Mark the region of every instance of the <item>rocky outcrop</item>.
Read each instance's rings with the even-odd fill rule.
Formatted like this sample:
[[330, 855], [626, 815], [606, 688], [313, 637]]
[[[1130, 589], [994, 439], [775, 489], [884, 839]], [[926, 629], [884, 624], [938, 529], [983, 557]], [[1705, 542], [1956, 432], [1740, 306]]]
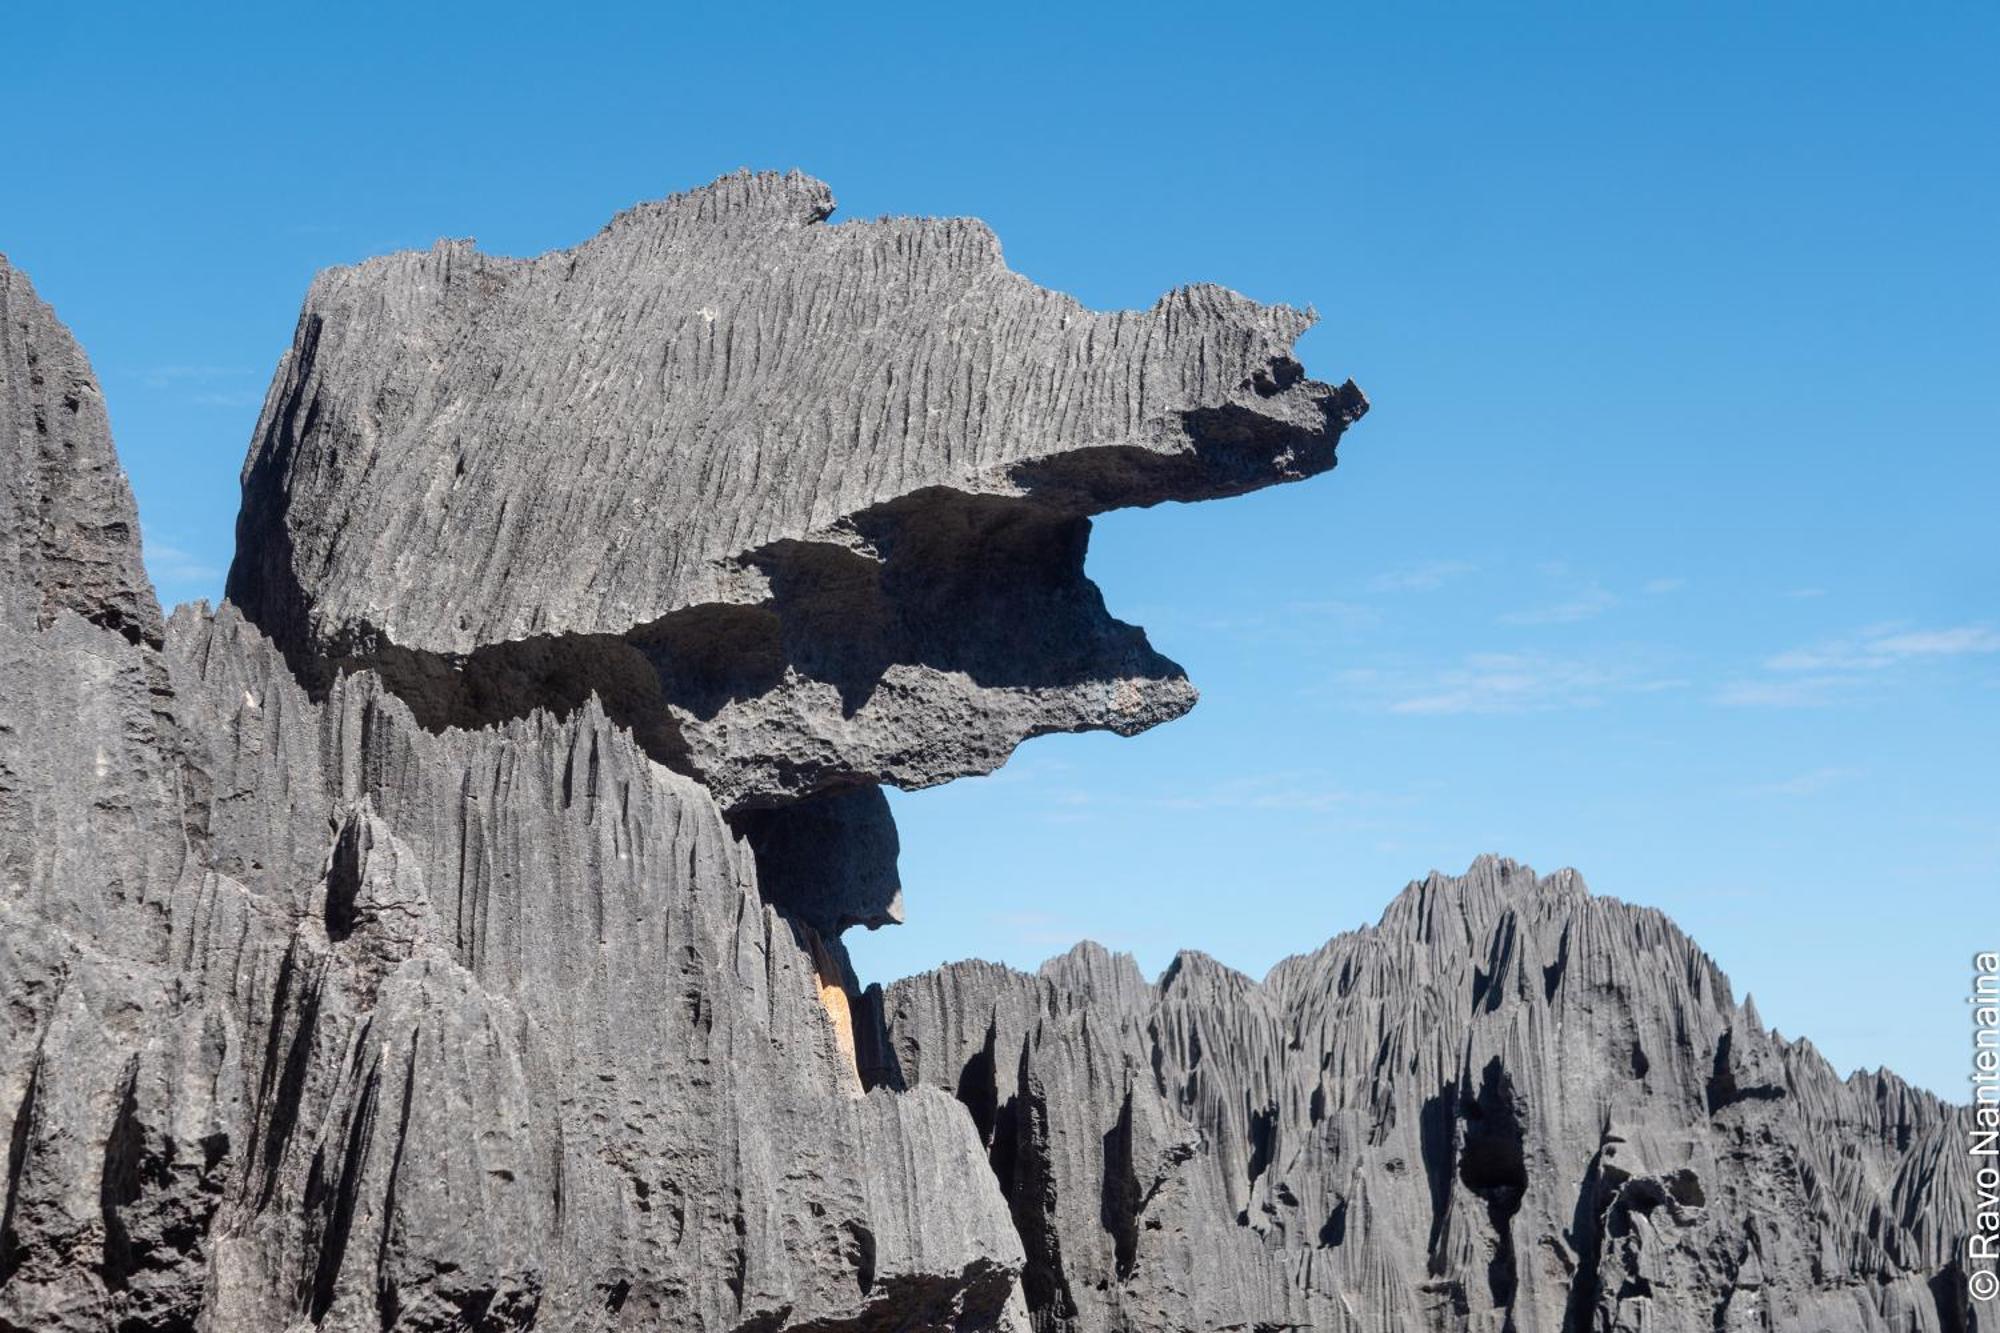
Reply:
[[829, 223], [825, 188], [799, 177], [740, 177], [625, 215], [577, 250], [518, 262], [451, 245], [332, 272], [316, 283], [252, 444], [229, 603], [159, 615], [90, 367], [20, 273], [0, 270], [0, 1122], [10, 1134], [0, 1217], [0, 1331], [664, 1329], [751, 1333], [950, 1329], [1971, 1329], [1953, 1245], [1966, 1226], [1957, 1112], [1885, 1075], [1837, 1081], [1807, 1046], [1778, 1040], [1665, 918], [1496, 861], [1410, 889], [1380, 924], [1252, 981], [1191, 953], [1156, 983], [1090, 945], [1030, 976], [978, 963], [864, 990], [839, 934], [902, 919], [896, 831], [881, 789], [992, 769], [1026, 736], [1063, 728], [1141, 729], [1187, 708], [1193, 689], [1082, 575], [1091, 516], [1111, 507], [1220, 496], [1325, 471], [1362, 397], [1306, 379], [1290, 350], [1307, 317], [1194, 287], [1142, 313], [1093, 314], [1008, 272], [976, 222]]
[[994, 235], [979, 221], [890, 219], [832, 225], [827, 187], [799, 176], [743, 175], [623, 214], [585, 245], [528, 261], [488, 257], [462, 242], [330, 271], [315, 281], [248, 458], [231, 598], [296, 656], [375, 668], [427, 723], [471, 726], [596, 692], [668, 766], [696, 775], [732, 811], [882, 781], [911, 788], [996, 768], [1023, 738], [1056, 730], [1137, 731], [1185, 712], [1195, 697], [1182, 672], [1109, 614], [1082, 570], [1091, 514], [1116, 507], [1229, 495], [1331, 468], [1340, 432], [1366, 409], [1358, 390], [1308, 380], [1290, 350], [1311, 317], [1205, 286], [1175, 291], [1146, 312], [1094, 313], [1007, 270]]
[[1030, 975], [983, 963], [957, 964], [895, 984], [877, 998], [889, 1038], [875, 1075], [891, 1086], [952, 1091], [977, 1125], [1023, 1241], [1030, 1315], [1040, 1330], [1402, 1329], [1599, 1331], [1665, 1329], [1938, 1330], [1971, 1328], [1957, 1256], [1970, 1226], [1965, 1114], [1885, 1073], [1839, 1079], [1812, 1047], [1770, 1033], [1708, 958], [1658, 912], [1591, 895], [1570, 871], [1543, 879], [1509, 861], [1482, 859], [1461, 879], [1436, 875], [1409, 887], [1377, 924], [1280, 964], [1261, 984], [1190, 952], [1149, 985], [1127, 959], [1086, 944]]
[[0, 254], [0, 454], [0, 594], [9, 600], [0, 610], [8, 624], [48, 629], [63, 610], [139, 642], [160, 646], [161, 615], [140, 561], [136, 507], [111, 443], [103, 395], [80, 348], [22, 274]]
[[[93, 544], [132, 511], [99, 417], [70, 449], [83, 475], [65, 479], [53, 465], [9, 469], [10, 504], [96, 488], [106, 512], [68, 510], [33, 558], [8, 565], [0, 646], [8, 687], [0, 696], [0, 1121], [11, 1129], [0, 1247], [0, 1329], [458, 1329], [662, 1327], [711, 1329], [992, 1327], [1015, 1319], [1018, 1245], [970, 1124], [950, 1097], [863, 1091], [846, 1022], [847, 966], [837, 941], [759, 894], [755, 853], [704, 788], [654, 762], [596, 701], [471, 728], [426, 729], [373, 672], [337, 674], [309, 693], [271, 640], [233, 609], [182, 608], [161, 636], [125, 632], [158, 620], [127, 522], [121, 550]], [[11, 367], [84, 364], [65, 334], [48, 319], [10, 322], [2, 403], [24, 401]], [[8, 273], [10, 301], [45, 315], [18, 274]]]

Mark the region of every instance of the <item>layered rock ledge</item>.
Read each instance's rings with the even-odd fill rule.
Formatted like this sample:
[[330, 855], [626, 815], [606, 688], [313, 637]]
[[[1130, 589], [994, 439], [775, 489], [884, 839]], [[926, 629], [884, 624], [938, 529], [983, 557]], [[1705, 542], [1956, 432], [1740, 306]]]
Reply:
[[1108, 614], [1083, 569], [1091, 515], [1111, 508], [1226, 496], [1332, 468], [1339, 435], [1367, 406], [1358, 389], [1307, 380], [1291, 349], [1311, 317], [1206, 286], [1174, 291], [1145, 312], [1096, 313], [1005, 268], [995, 236], [977, 220], [890, 219], [833, 224], [827, 187], [800, 176], [742, 175], [623, 214], [586, 244], [528, 261], [490, 257], [461, 242], [326, 272], [316, 281], [263, 413], [248, 463], [230, 598], [292, 653], [320, 663], [373, 666], [427, 723], [471, 726], [596, 692], [662, 762], [698, 777], [730, 810], [877, 782], [917, 787], [996, 768], [1023, 738], [1055, 730], [1138, 731], [1186, 711], [1195, 697], [1181, 670]]

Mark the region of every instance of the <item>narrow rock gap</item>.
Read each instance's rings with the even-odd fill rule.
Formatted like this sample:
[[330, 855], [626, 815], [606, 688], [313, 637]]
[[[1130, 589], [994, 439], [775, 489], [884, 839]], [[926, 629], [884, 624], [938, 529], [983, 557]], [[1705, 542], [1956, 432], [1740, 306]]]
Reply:
[[1460, 1104], [1464, 1133], [1459, 1160], [1460, 1183], [1485, 1202], [1495, 1239], [1495, 1253], [1488, 1266], [1489, 1293], [1495, 1308], [1511, 1309], [1519, 1280], [1512, 1221], [1520, 1209], [1529, 1184], [1525, 1153], [1525, 1127], [1512, 1081], [1497, 1055], [1483, 1067], [1478, 1090], [1461, 1096]]
[[1127, 1087], [1117, 1119], [1103, 1137], [1101, 1223], [1114, 1242], [1114, 1275], [1121, 1283], [1131, 1277], [1136, 1261], [1138, 1241], [1138, 1220], [1142, 1205], [1142, 1188], [1135, 1171], [1133, 1135], [1133, 1090]]

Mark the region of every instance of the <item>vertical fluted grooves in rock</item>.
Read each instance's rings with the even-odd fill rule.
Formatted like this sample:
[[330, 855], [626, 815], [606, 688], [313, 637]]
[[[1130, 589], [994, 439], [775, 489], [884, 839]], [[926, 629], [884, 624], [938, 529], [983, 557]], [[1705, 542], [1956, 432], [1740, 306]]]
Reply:
[[[1005, 1208], [964, 1114], [946, 1094], [859, 1093], [848, 1043], [821, 1003], [823, 944], [759, 896], [752, 857], [706, 789], [661, 767], [592, 699], [471, 729], [426, 730], [373, 673], [296, 677], [281, 651], [233, 609], [184, 608], [164, 631], [139, 566], [130, 503], [76, 349], [11, 269], [6, 272], [7, 504], [57, 513], [0, 568], [0, 656], [9, 686], [0, 699], [0, 983], [0, 1116], [10, 1128], [5, 1204], [0, 1221], [0, 1328], [20, 1329], [744, 1328], [987, 1327], [1005, 1319], [1020, 1258]], [[67, 474], [41, 440], [43, 390], [77, 397]]]
[[666, 764], [696, 776], [733, 812], [884, 781], [914, 787], [996, 768], [1022, 739], [1057, 730], [1136, 731], [1182, 714], [1195, 698], [1181, 670], [1108, 612], [1083, 570], [1091, 515], [1111, 508], [1230, 495], [1331, 469], [1339, 436], [1367, 407], [1358, 389], [1308, 380], [1290, 350], [1312, 317], [1206, 286], [1179, 289], [1145, 311], [1095, 313], [1006, 269], [993, 234], [973, 219], [831, 223], [828, 189], [800, 176], [743, 175], [624, 214], [586, 244], [531, 260], [495, 259], [459, 242], [326, 272], [314, 284], [248, 457], [230, 597], [311, 675], [373, 667], [427, 725], [473, 727], [595, 695]]
[[971, 220], [829, 223], [831, 193], [808, 178], [741, 175], [622, 215], [585, 245], [532, 260], [493, 259], [460, 242], [330, 272], [314, 283], [246, 460], [230, 603], [161, 615], [140, 563], [135, 512], [88, 363], [23, 277], [0, 260], [0, 1111], [9, 1136], [0, 1224], [0, 1332], [666, 1329], [704, 1333], [1175, 1330], [1965, 1329], [1963, 1114], [1885, 1074], [1837, 1080], [1807, 1044], [1779, 1040], [1665, 918], [1495, 860], [1411, 886], [1374, 926], [1282, 964], [1260, 984], [1191, 952], [1149, 984], [1128, 959], [1085, 944], [1031, 976], [977, 962], [863, 990], [839, 934], [903, 918], [895, 831], [882, 790], [993, 770], [1025, 738], [1061, 729], [1143, 730], [1192, 706], [1193, 686], [1084, 577], [1091, 516], [1114, 507], [1227, 496], [1327, 471], [1364, 398], [1306, 377], [1291, 348], [1310, 316], [1191, 286], [1141, 312], [1093, 313], [1006, 270], [991, 232]]
[[[1509, 862], [1485, 858], [1459, 880], [1436, 876], [1409, 887], [1375, 926], [1283, 963], [1261, 984], [1186, 953], [1151, 987], [1124, 961], [1086, 945], [1031, 976], [983, 963], [958, 964], [892, 985], [882, 1000], [896, 1067], [911, 1086], [953, 1089], [978, 1124], [1026, 1115], [1051, 1127], [1035, 1204], [1058, 1219], [1066, 1284], [1060, 1295], [1027, 1293], [1037, 1328], [1160, 1330], [1271, 1327], [1342, 1329], [1953, 1329], [1974, 1327], [1948, 1291], [1971, 1218], [1962, 1158], [1939, 1150], [1964, 1138], [1967, 1115], [1882, 1073], [1839, 1080], [1808, 1045], [1771, 1034], [1702, 953], [1658, 913], [1589, 895], [1570, 872], [1542, 879]], [[996, 1109], [983, 1070], [1017, 1068]]]

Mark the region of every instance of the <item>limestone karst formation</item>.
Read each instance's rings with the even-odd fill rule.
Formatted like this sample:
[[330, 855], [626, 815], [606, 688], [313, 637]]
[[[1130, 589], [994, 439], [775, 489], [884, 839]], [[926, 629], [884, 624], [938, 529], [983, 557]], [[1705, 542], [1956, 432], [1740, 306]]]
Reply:
[[741, 175], [622, 215], [577, 249], [512, 261], [452, 243], [326, 273], [314, 284], [251, 441], [227, 602], [161, 613], [142, 569], [135, 511], [87, 360], [23, 275], [0, 260], [0, 1114], [9, 1137], [0, 1231], [0, 1330], [690, 1330], [743, 1333], [921, 1330], [1962, 1330], [1976, 1328], [1955, 1254], [1968, 1225], [1963, 1112], [1884, 1073], [1840, 1080], [1807, 1043], [1781, 1040], [1667, 919], [1495, 858], [1410, 886], [1377, 924], [1250, 979], [1190, 952], [1153, 982], [1088, 944], [1029, 975], [978, 962], [864, 989], [840, 932], [901, 919], [895, 830], [881, 791], [993, 770], [1025, 738], [1063, 729], [1143, 730], [1193, 704], [1184, 674], [1108, 611], [1082, 570], [1092, 515], [1117, 507], [1222, 497], [1327, 471], [1362, 394], [1307, 378], [1291, 350], [1308, 317], [1195, 286], [1140, 312], [1096, 313], [1009, 272], [976, 221], [829, 222], [831, 195], [805, 178]]

